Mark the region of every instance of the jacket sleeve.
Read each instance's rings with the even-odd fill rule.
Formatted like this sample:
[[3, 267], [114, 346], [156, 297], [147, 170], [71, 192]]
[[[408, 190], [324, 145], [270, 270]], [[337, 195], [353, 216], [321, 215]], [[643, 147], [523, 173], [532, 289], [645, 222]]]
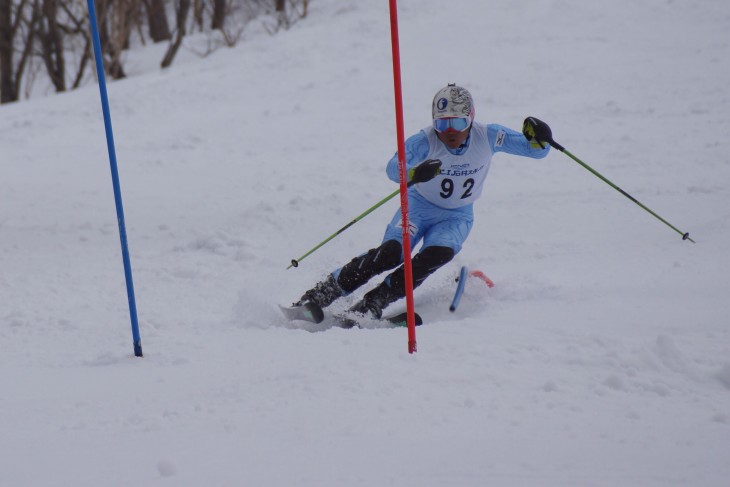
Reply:
[[[429, 145], [427, 137], [424, 131], [420, 132], [408, 138], [405, 143], [406, 161], [406, 168], [409, 169], [425, 160], [429, 151]], [[398, 156], [397, 151], [392, 158], [387, 162], [386, 173], [389, 179], [395, 182], [400, 183]]]
[[544, 158], [548, 153], [550, 149], [549, 144], [545, 144], [545, 148], [534, 148], [522, 133], [497, 124], [489, 124], [487, 127], [487, 136], [490, 146], [494, 152], [502, 152], [539, 159]]

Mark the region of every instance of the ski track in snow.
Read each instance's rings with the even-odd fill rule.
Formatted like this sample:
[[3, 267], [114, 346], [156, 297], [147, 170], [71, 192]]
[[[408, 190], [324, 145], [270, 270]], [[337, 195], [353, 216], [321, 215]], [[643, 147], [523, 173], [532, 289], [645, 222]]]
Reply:
[[[383, 170], [395, 147], [388, 11], [384, 3], [317, 0], [307, 19], [274, 37], [254, 33], [237, 46], [201, 59], [184, 50], [171, 71], [157, 71], [160, 45], [129, 52], [131, 78], [108, 85], [145, 358], [133, 359], [123, 271], [97, 86], [0, 107], [0, 427], [0, 486], [39, 485], [498, 486], [725, 486], [730, 475], [730, 308], [727, 297], [730, 286], [730, 168], [725, 134], [730, 128], [729, 3], [720, 0], [593, 3], [570, 0], [539, 0], [502, 4], [465, 0], [448, 13], [437, 0], [399, 1], [406, 136], [428, 124], [431, 96], [448, 81], [461, 82], [474, 93], [478, 119], [518, 128], [530, 114], [549, 122], [557, 141], [698, 242], [691, 244], [559, 152], [539, 161], [497, 155], [476, 212], [476, 225], [461, 254], [416, 291], [416, 307], [427, 323], [417, 329], [418, 353], [408, 355], [405, 329], [307, 327], [287, 322], [278, 311], [332, 269], [378, 243], [398, 201], [390, 201], [292, 269], [285, 266], [395, 189]], [[497, 283], [492, 289], [471, 277], [457, 312], [448, 311], [460, 265], [482, 270]], [[332, 306], [335, 313], [358, 299], [364, 289]]]

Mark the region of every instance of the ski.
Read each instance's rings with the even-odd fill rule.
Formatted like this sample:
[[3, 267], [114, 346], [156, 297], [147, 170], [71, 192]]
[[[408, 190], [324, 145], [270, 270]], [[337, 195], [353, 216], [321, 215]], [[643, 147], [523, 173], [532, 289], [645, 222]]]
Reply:
[[[301, 320], [316, 324], [321, 323], [325, 319], [323, 310], [318, 305], [308, 302], [303, 305], [286, 307], [280, 305], [279, 307], [286, 318], [290, 320]], [[352, 315], [343, 315], [333, 315], [333, 326], [349, 329], [355, 327], [361, 328], [361, 322]], [[407, 312], [401, 313], [382, 318], [382, 321], [393, 327], [407, 327]], [[416, 326], [420, 326], [423, 322], [422, 318], [416, 312], [414, 318]]]
[[[338, 327], [350, 329], [356, 327], [361, 328], [364, 323], [353, 317], [353, 315], [336, 315], [334, 317]], [[407, 327], [407, 312], [403, 312], [398, 314], [382, 318], [380, 321], [387, 323], [391, 327]], [[419, 326], [423, 324], [423, 321], [421, 317], [418, 313], [414, 313], [414, 318], [415, 326]]]
[[283, 314], [290, 320], [301, 320], [313, 323], [321, 323], [324, 319], [324, 313], [320, 306], [314, 303], [308, 302], [302, 305], [289, 307], [279, 306]]

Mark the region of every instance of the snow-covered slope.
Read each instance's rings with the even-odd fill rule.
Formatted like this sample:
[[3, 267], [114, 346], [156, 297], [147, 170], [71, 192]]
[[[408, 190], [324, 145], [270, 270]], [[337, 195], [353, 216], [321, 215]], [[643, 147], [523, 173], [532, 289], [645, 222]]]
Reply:
[[[407, 136], [429, 123], [432, 93], [455, 80], [473, 91], [479, 119], [519, 128], [525, 115], [549, 121], [557, 141], [697, 241], [694, 246], [560, 152], [539, 161], [497, 155], [477, 210], [476, 225], [462, 253], [416, 291], [416, 307], [428, 323], [417, 330], [418, 354], [408, 354], [405, 329], [304, 330], [284, 321], [276, 305], [289, 303], [331, 269], [377, 243], [398, 202], [391, 201], [289, 271], [286, 265], [396, 188], [383, 173], [396, 145], [387, 2], [316, 0], [309, 18], [275, 37], [259, 36], [203, 59], [188, 59], [167, 72], [149, 71], [108, 86], [145, 358], [134, 359], [116, 219], [97, 87], [0, 108], [0, 485], [210, 486], [723, 486], [730, 475], [730, 263], [730, 165], [726, 135], [730, 129], [730, 4], [724, 1], [627, 1], [534, 0], [522, 2], [401, 0], [399, 10]], [[497, 283], [493, 289], [471, 280], [457, 313], [447, 312], [460, 265], [482, 270]], [[138, 51], [136, 66], [151, 66], [149, 51]]]

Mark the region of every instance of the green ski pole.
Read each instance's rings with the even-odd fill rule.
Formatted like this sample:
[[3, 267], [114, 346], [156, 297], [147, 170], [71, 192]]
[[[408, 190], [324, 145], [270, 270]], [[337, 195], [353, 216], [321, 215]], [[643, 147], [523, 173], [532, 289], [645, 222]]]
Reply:
[[[299, 262], [316, 251], [338, 235], [342, 233], [347, 229], [400, 193], [400, 188], [399, 188], [362, 213], [356, 217], [350, 222], [338, 230], [313, 248], [297, 259], [292, 259], [290, 265], [286, 268], [289, 269], [292, 267], [298, 267]], [[412, 181], [408, 183], [409, 188], [414, 182]]]
[[682, 240], [688, 240], [693, 243], [697, 243], [693, 239], [689, 237], [689, 233], [681, 231], [654, 212], [615, 184], [598, 172], [575, 156], [562, 146], [551, 138], [551, 139], [547, 141], [553, 147], [562, 152], [589, 171], [613, 188], [628, 198], [639, 206], [682, 236]]

